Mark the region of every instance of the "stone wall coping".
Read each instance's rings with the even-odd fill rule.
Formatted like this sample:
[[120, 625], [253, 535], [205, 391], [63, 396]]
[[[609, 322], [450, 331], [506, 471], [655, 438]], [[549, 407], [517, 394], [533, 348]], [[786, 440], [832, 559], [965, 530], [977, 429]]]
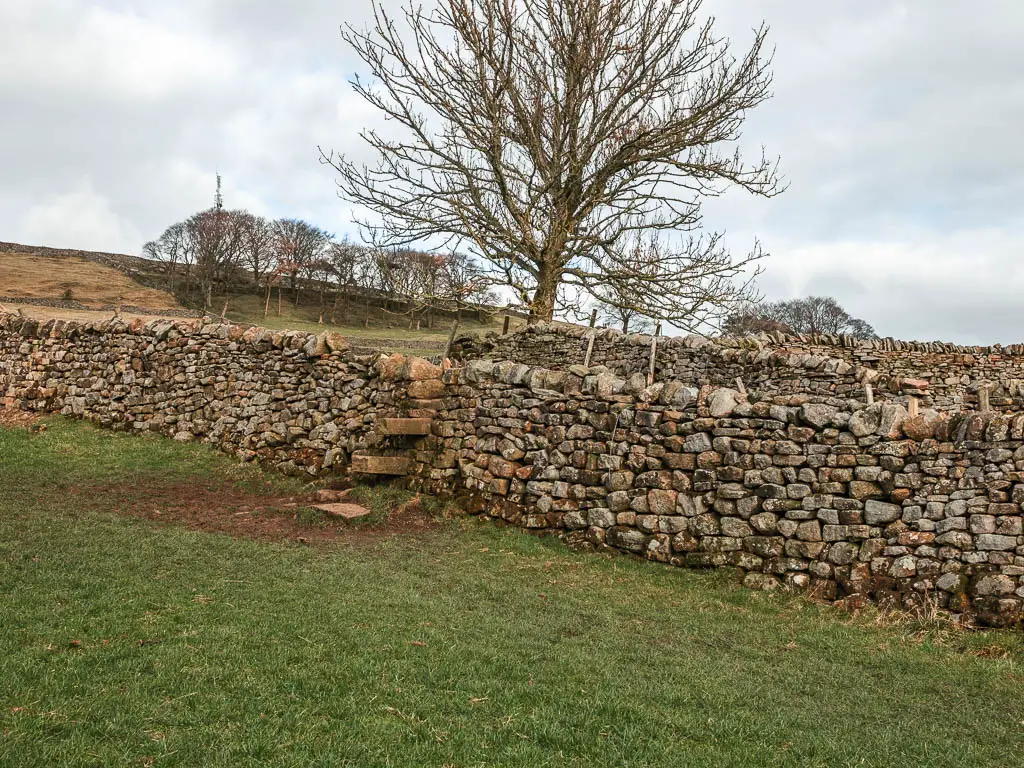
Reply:
[[[862, 350], [866, 352], [875, 351], [883, 353], [905, 351], [944, 354], [995, 355], [1024, 357], [1024, 343], [1005, 346], [997, 344], [987, 346], [963, 345], [938, 341], [927, 342], [898, 340], [891, 337], [874, 340], [862, 340], [849, 335], [811, 334], [786, 334], [779, 331], [746, 336], [726, 336], [714, 338], [697, 335], [659, 337], [659, 345], [695, 349], [708, 345], [733, 348], [760, 349], [790, 345], [811, 345]], [[545, 333], [555, 333], [576, 338], [586, 338], [592, 329], [580, 326], [570, 327], [553, 323], [540, 322], [535, 325], [516, 330], [514, 334]], [[649, 346], [652, 337], [646, 334], [624, 333], [616, 329], [602, 328], [596, 330], [597, 338], [613, 340], [623, 336], [628, 345]]]

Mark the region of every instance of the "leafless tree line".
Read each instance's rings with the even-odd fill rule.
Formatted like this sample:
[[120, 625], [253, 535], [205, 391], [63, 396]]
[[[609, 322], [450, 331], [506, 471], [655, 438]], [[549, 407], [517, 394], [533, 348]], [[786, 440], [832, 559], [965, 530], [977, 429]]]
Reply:
[[430, 325], [437, 310], [461, 313], [468, 306], [492, 304], [496, 299], [476, 262], [462, 253], [428, 253], [410, 248], [376, 249], [338, 237], [308, 222], [292, 218], [269, 220], [243, 210], [230, 210], [214, 207], [168, 227], [157, 239], [144, 244], [145, 256], [165, 263], [168, 285], [171, 291], [202, 304], [208, 310], [212, 309], [213, 295], [240, 284], [254, 285], [266, 295], [265, 314], [269, 309], [273, 289], [290, 292], [290, 299], [298, 306], [302, 289], [316, 293], [322, 313], [328, 313], [332, 323], [345, 318], [352, 303], [362, 300], [368, 309], [371, 301], [383, 306], [385, 311], [408, 316], [410, 324], [424, 320]]
[[873, 339], [878, 338], [872, 326], [864, 320], [852, 316], [832, 297], [810, 296], [805, 298], [753, 304], [729, 316], [723, 324], [722, 331], [732, 335], [744, 335], [780, 331], [785, 333], [849, 335], [862, 339]]

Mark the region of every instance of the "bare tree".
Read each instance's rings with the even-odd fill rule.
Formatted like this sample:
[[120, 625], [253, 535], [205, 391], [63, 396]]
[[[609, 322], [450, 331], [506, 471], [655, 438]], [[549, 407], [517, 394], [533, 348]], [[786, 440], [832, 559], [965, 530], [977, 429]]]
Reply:
[[169, 290], [174, 294], [176, 290], [176, 278], [179, 265], [184, 268], [185, 276], [185, 292], [188, 293], [191, 268], [194, 262], [194, 250], [192, 241], [188, 234], [187, 228], [184, 222], [179, 222], [167, 228], [157, 240], [148, 242], [143, 246], [143, 250], [147, 257], [166, 262]]
[[624, 285], [614, 283], [598, 293], [597, 298], [597, 307], [600, 317], [605, 321], [619, 327], [623, 333], [634, 332], [647, 332], [652, 330], [655, 322], [635, 307], [643, 305], [643, 297], [635, 294]]
[[240, 228], [240, 254], [243, 265], [252, 273], [254, 282], [259, 288], [275, 267], [277, 237], [274, 227], [267, 219], [247, 212], [240, 212], [238, 224]]
[[[770, 97], [770, 57], [765, 55], [766, 26], [756, 29], [751, 47], [737, 60], [709, 21], [700, 21], [701, 0], [441, 0], [435, 11], [408, 6], [401, 25], [374, 0], [375, 23], [365, 32], [346, 26], [342, 35], [369, 68], [370, 80], [354, 80], [354, 90], [399, 128], [400, 139], [370, 129], [361, 134], [378, 159], [372, 168], [321, 150], [322, 159], [338, 171], [339, 194], [374, 214], [359, 222], [373, 243], [393, 247], [436, 241], [463, 246], [487, 263], [489, 280], [510, 287], [536, 318], [550, 319], [559, 304], [619, 283], [659, 295], [644, 311], [650, 316], [693, 325], [694, 297], [677, 292], [704, 280], [697, 306], [707, 315], [730, 279], [762, 256], [760, 248], [734, 262], [721, 247], [719, 236], [685, 236], [673, 247], [657, 233], [694, 233], [701, 225], [701, 200], [735, 186], [766, 197], [781, 191], [775, 163], [764, 155], [748, 165], [736, 147], [745, 113]], [[657, 241], [663, 257], [654, 273], [637, 270], [628, 256], [645, 237]]]
[[457, 317], [460, 321], [464, 308], [471, 303], [482, 305], [493, 304], [497, 300], [490, 288], [490, 283], [476, 262], [464, 253], [453, 253], [444, 258], [443, 271], [443, 298], [455, 306]]
[[331, 278], [338, 287], [330, 318], [332, 324], [336, 322], [336, 318], [340, 304], [345, 317], [347, 310], [349, 294], [360, 285], [366, 273], [370, 255], [365, 247], [352, 242], [346, 236], [344, 240], [331, 242], [326, 252], [324, 260]]
[[286, 265], [294, 293], [294, 301], [297, 307], [299, 300], [299, 289], [298, 278], [300, 274], [309, 277], [311, 272], [316, 269], [332, 237], [328, 232], [300, 219], [282, 218], [273, 223], [276, 236], [277, 257], [279, 261]]
[[208, 309], [212, 308], [212, 294], [214, 285], [219, 282], [223, 283], [229, 270], [238, 264], [240, 256], [241, 230], [239, 212], [226, 211], [217, 207], [192, 215], [184, 224], [189, 246], [195, 254], [196, 273], [204, 308]]

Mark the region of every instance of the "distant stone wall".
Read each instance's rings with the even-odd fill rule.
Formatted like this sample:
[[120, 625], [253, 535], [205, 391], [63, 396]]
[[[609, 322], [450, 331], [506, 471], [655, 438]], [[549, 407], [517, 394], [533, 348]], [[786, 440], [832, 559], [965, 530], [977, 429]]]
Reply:
[[104, 312], [120, 312], [138, 314], [159, 315], [169, 317], [197, 318], [206, 316], [203, 312], [181, 308], [150, 308], [126, 304], [115, 305], [109, 304], [104, 304], [98, 307], [89, 305], [75, 300], [4, 296], [0, 295], [0, 305], [7, 304], [17, 304], [52, 308]]
[[[924, 405], [951, 412], [978, 405], [980, 387], [990, 389], [990, 406], [997, 410], [1024, 410], [1024, 345], [982, 347], [891, 340], [863, 341], [847, 336], [791, 336], [783, 334], [766, 334], [762, 336], [708, 339], [701, 337], [658, 337], [655, 364], [656, 380], [678, 379], [696, 384], [736, 386], [735, 377], [740, 376], [747, 388], [773, 394], [824, 391], [821, 382], [831, 379], [842, 387], [847, 365], [856, 373], [870, 368], [875, 388], [894, 394], [911, 393], [924, 397]], [[482, 339], [461, 339], [456, 351], [462, 359], [485, 358], [499, 360], [513, 360], [560, 369], [584, 362], [590, 329], [540, 324], [503, 336], [492, 334]], [[651, 336], [600, 329], [596, 332], [590, 365], [603, 365], [619, 376], [648, 370]], [[906, 380], [927, 382], [927, 392], [918, 392], [915, 386], [904, 386]]]

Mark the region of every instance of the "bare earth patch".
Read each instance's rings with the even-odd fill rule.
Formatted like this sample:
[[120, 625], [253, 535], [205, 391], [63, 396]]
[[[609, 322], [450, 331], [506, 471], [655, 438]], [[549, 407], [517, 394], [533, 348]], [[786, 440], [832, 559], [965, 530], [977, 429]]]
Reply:
[[371, 522], [334, 517], [314, 507], [318, 502], [314, 496], [266, 496], [228, 487], [213, 487], [191, 484], [150, 485], [140, 488], [126, 488], [122, 486], [86, 486], [69, 488], [66, 492], [75, 509], [113, 510], [118, 513], [183, 526], [189, 529], [229, 534], [236, 538], [307, 544], [321, 544], [339, 540], [367, 542], [390, 536], [422, 535], [438, 527], [439, 521], [426, 512], [418, 498], [397, 506], [382, 520], [376, 518]]
[[38, 419], [38, 415], [34, 413], [15, 409], [9, 409], [0, 407], [0, 428], [31, 428], [37, 425]]

